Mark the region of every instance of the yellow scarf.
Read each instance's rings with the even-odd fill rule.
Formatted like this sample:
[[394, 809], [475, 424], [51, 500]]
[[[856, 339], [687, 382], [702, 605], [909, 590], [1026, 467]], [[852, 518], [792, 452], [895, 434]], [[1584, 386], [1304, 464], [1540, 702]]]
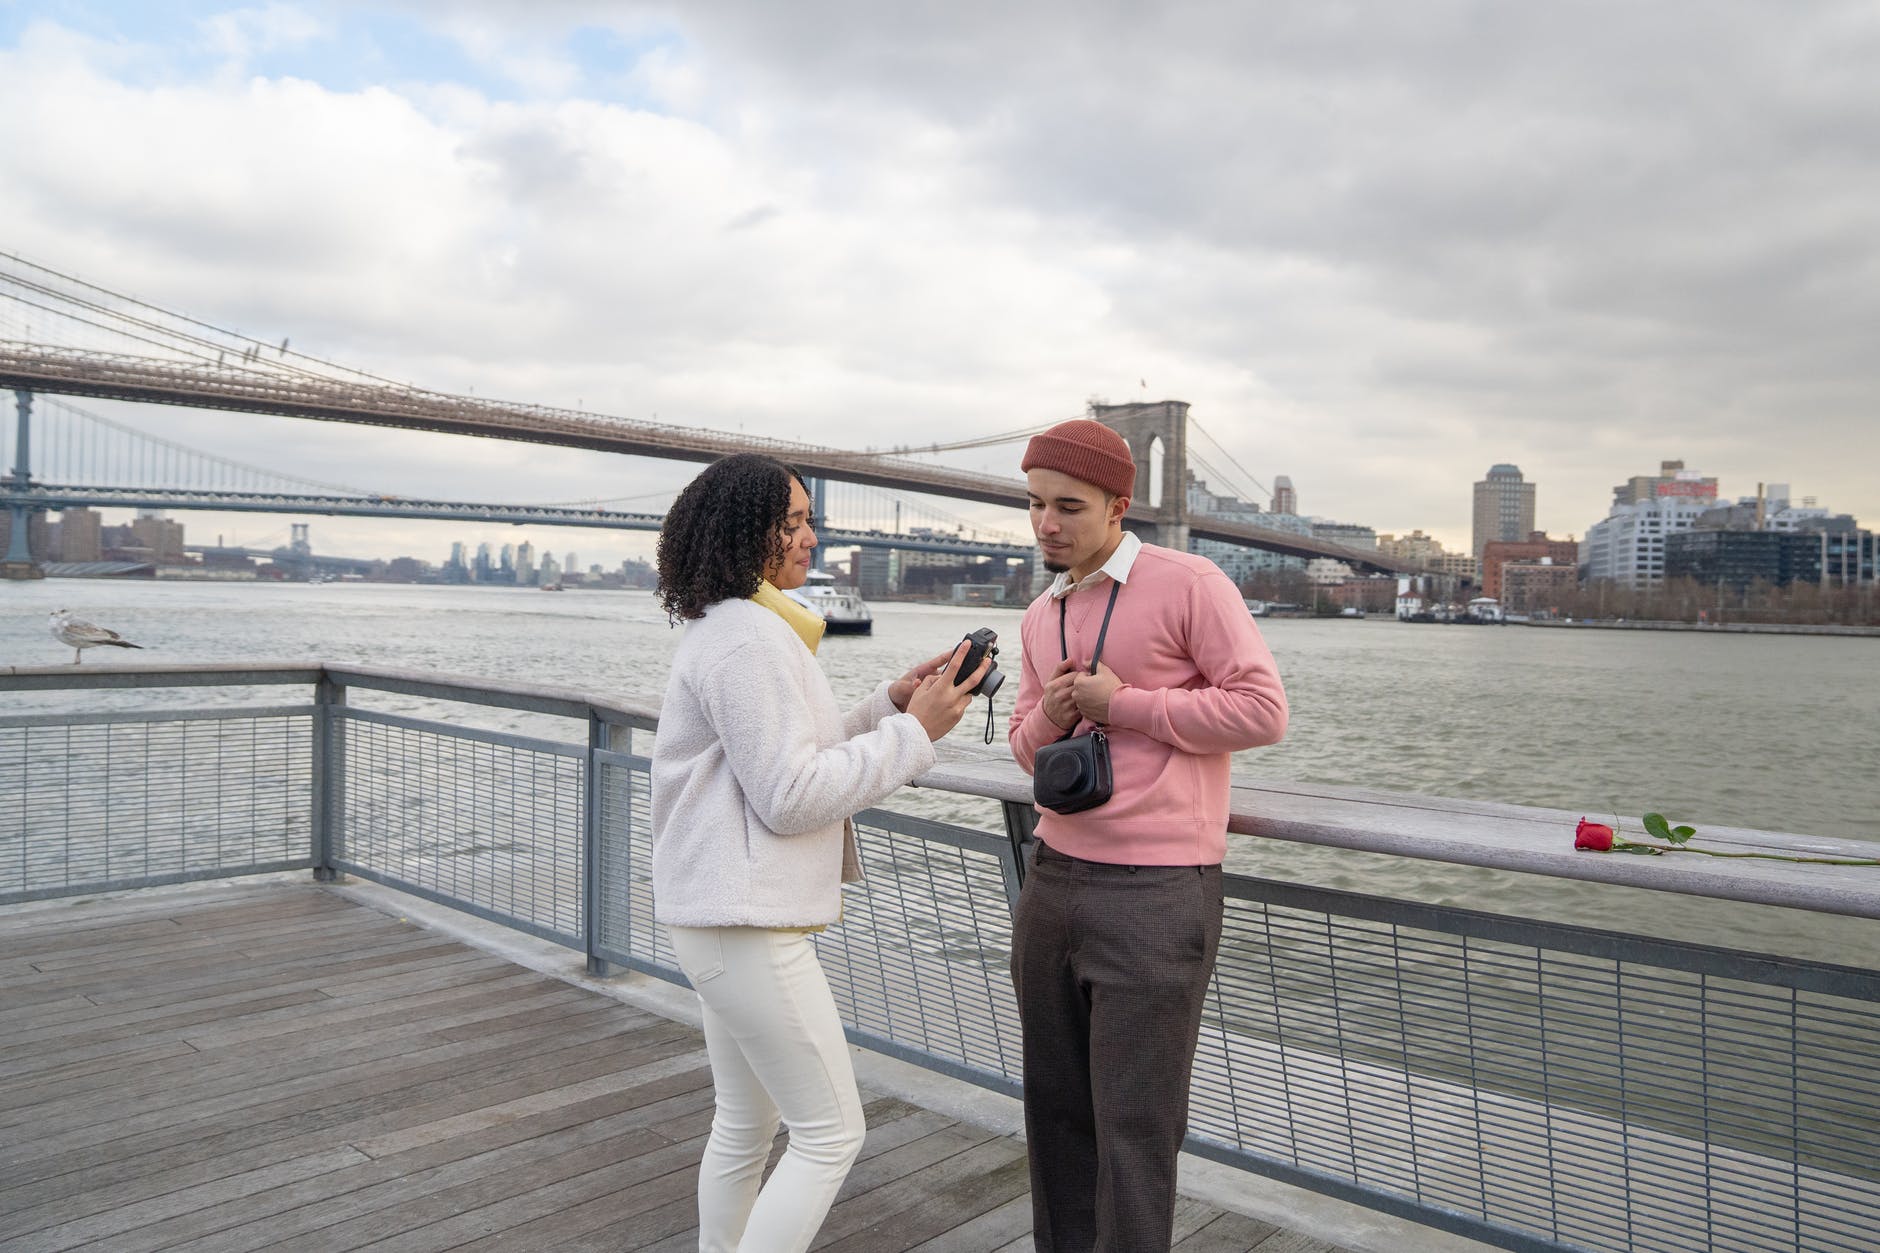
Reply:
[[825, 623], [822, 617], [788, 596], [767, 580], [761, 580], [759, 588], [752, 598], [753, 602], [778, 614], [802, 640], [811, 653], [815, 654], [825, 629]]

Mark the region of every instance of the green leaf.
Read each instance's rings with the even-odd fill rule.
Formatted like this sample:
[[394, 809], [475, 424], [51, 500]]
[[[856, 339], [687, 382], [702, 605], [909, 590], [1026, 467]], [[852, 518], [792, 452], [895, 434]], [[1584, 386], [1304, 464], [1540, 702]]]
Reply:
[[1660, 839], [1671, 840], [1672, 836], [1666, 819], [1661, 813], [1646, 813], [1642, 819], [1643, 825], [1648, 834]]
[[1612, 851], [1631, 854], [1652, 856], [1661, 855], [1664, 850], [1654, 846], [1634, 843], [1618, 844], [1616, 842]]
[[1696, 828], [1686, 825], [1681, 825], [1671, 829], [1669, 837], [1673, 842], [1681, 844], [1696, 834]]

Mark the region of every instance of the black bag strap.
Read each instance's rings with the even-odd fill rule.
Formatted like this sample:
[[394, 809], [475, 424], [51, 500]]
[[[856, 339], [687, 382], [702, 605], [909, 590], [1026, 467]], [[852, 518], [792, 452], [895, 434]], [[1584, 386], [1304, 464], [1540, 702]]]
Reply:
[[[1107, 602], [1089, 672], [1095, 674], [1100, 660], [1112, 613], [1122, 582], [1113, 579], [1111, 592]], [[1066, 625], [1068, 593], [1058, 598], [1060, 613], [1060, 646], [1063, 659], [1068, 660]], [[1072, 728], [1066, 731], [1056, 742], [1060, 743], [1072, 736], [1078, 724], [1074, 724]]]
[[[1103, 617], [1096, 647], [1090, 667], [1090, 673], [1094, 674], [1103, 649], [1112, 612], [1121, 586], [1120, 582], [1112, 580], [1112, 588]], [[1070, 596], [1066, 595], [1058, 598], [1060, 610], [1060, 645], [1062, 658], [1068, 660], [1068, 652], [1066, 631], [1067, 601]]]

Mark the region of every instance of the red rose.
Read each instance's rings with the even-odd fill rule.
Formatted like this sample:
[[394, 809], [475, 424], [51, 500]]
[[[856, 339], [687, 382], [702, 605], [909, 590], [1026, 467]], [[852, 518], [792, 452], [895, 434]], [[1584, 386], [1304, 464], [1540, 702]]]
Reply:
[[1604, 824], [1591, 823], [1583, 817], [1575, 829], [1575, 849], [1610, 852], [1614, 846], [1615, 834], [1612, 827]]

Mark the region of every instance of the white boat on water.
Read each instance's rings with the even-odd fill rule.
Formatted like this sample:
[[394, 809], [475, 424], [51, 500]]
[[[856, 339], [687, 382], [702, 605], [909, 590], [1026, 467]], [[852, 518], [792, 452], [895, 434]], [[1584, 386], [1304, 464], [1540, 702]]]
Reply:
[[834, 577], [827, 571], [812, 569], [802, 588], [787, 590], [785, 594], [821, 616], [828, 634], [872, 634], [872, 615], [864, 600], [854, 592], [837, 588]]

